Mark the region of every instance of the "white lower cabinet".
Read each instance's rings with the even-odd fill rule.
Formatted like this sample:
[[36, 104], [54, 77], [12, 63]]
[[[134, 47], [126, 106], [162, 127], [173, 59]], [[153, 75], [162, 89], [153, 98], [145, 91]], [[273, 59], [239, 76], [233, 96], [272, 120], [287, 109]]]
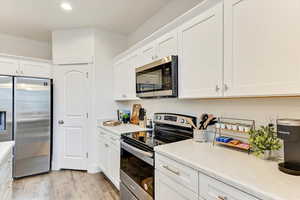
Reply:
[[195, 193], [184, 187], [183, 188], [183, 184], [178, 183], [171, 178], [164, 174], [158, 170], [156, 170], [155, 173], [155, 199], [158, 200], [164, 200], [168, 199], [173, 200], [198, 200], [198, 196], [197, 193]]
[[240, 200], [259, 200], [259, 199], [249, 194], [227, 184], [210, 177], [189, 167], [167, 157], [159, 154], [155, 154], [155, 194], [156, 200], [164, 200], [168, 199], [177, 200]]
[[239, 190], [226, 184], [208, 176], [204, 174], [200, 173], [199, 174], [199, 193], [201, 197], [207, 200], [260, 200], [253, 196]]
[[112, 133], [111, 133], [99, 128], [98, 131], [97, 145], [98, 151], [98, 163], [102, 171], [107, 177], [115, 186], [115, 187], [119, 189], [120, 177], [120, 136], [117, 136]]

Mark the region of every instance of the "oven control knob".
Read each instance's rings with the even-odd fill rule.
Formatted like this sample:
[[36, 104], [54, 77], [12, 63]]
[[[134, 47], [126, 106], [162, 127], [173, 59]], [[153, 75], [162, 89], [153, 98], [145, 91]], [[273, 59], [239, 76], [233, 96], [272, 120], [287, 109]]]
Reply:
[[161, 116], [157, 116], [157, 119], [160, 120], [163, 118]]
[[185, 119], [181, 119], [180, 122], [181, 123], [183, 124], [187, 122], [186, 121]]

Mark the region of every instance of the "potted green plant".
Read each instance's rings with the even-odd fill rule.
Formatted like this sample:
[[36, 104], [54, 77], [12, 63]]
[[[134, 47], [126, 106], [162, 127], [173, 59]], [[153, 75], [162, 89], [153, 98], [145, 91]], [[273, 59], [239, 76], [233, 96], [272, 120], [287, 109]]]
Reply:
[[272, 151], [279, 150], [282, 146], [279, 139], [278, 140], [277, 135], [274, 126], [271, 124], [267, 126], [262, 126], [258, 129], [251, 129], [249, 133], [250, 136], [249, 141], [251, 148], [251, 149], [255, 154], [256, 155], [261, 157], [264, 159], [270, 159]]

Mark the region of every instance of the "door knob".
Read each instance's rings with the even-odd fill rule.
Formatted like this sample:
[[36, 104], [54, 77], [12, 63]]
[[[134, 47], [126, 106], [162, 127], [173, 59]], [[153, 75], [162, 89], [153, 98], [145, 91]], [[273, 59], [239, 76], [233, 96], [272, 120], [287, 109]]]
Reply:
[[61, 125], [65, 123], [64, 122], [63, 120], [59, 120], [58, 123], [59, 124]]

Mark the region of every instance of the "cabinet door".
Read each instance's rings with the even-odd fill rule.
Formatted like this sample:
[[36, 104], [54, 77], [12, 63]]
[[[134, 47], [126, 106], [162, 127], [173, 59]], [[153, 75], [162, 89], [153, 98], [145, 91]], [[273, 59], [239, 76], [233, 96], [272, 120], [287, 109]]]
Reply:
[[241, 191], [224, 183], [200, 173], [199, 178], [199, 195], [203, 198], [207, 200], [258, 200], [257, 198], [247, 193]]
[[51, 65], [47, 63], [36, 62], [28, 61], [20, 61], [20, 72], [22, 76], [36, 77], [41, 78], [50, 78], [51, 76]]
[[107, 162], [107, 155], [105, 153], [106, 149], [105, 144], [105, 133], [101, 130], [98, 129], [98, 134], [99, 134], [97, 138], [97, 146], [98, 154], [98, 158], [97, 160], [102, 171], [105, 171], [105, 162]]
[[175, 182], [167, 176], [160, 172], [161, 171], [156, 170], [155, 173], [155, 199], [158, 200], [164, 200], [168, 199], [177, 200], [198, 200], [198, 195], [189, 190], [176, 182]]
[[155, 41], [151, 43], [143, 47], [142, 46], [141, 53], [141, 66], [144, 65], [148, 64], [154, 61], [158, 58], [156, 55], [156, 43]]
[[125, 77], [127, 73], [125, 73], [126, 69], [126, 64], [125, 60], [120, 60], [122, 61], [118, 61], [114, 66], [114, 77], [113, 75], [114, 81], [114, 96], [115, 100], [121, 100], [125, 98], [126, 98], [125, 92], [125, 88], [126, 86], [124, 82]]
[[135, 100], [137, 99], [136, 94], [136, 86], [135, 69], [138, 64], [140, 60], [140, 55], [138, 52], [134, 52], [136, 53], [131, 54], [116, 64], [114, 68], [114, 86], [115, 100]]
[[54, 64], [78, 64], [91, 63], [94, 61], [95, 49], [95, 34], [93, 29], [88, 28], [84, 29], [85, 28], [78, 28], [80, 29], [75, 29], [59, 30], [52, 32], [52, 48], [53, 60]]
[[156, 54], [158, 57], [158, 59], [161, 58], [172, 55], [178, 55], [178, 43], [177, 30], [176, 30], [169, 33], [168, 33], [156, 40]]
[[109, 161], [110, 155], [109, 157], [110, 149], [109, 151], [110, 147], [109, 142], [106, 140], [104, 140], [103, 143], [103, 154], [102, 152], [103, 158], [102, 156], [103, 161], [102, 165], [103, 169], [102, 170], [105, 175], [109, 178], [111, 177], [111, 175]]
[[110, 166], [112, 170], [111, 172], [112, 178], [112, 180], [111, 180], [118, 189], [119, 189], [120, 185], [119, 186], [120, 182], [120, 148], [119, 148], [116, 146], [112, 145], [110, 149], [110, 157], [109, 162], [111, 163]]
[[18, 75], [19, 69], [19, 62], [17, 60], [6, 58], [0, 58], [0, 74], [3, 75]]
[[180, 87], [179, 94], [181, 98], [204, 98], [222, 96], [222, 89], [221, 91], [223, 72], [223, 4], [221, 3], [186, 23], [179, 28], [179, 63], [180, 63], [179, 83]]
[[225, 37], [225, 67], [224, 82], [226, 87], [225, 96], [256, 96], [291, 95], [300, 94], [300, 83], [299, 79], [300, 71], [300, 61], [299, 57], [300, 43], [299, 32], [300, 34], [300, 11], [300, 1], [292, 0], [279, 0], [275, 1], [271, 0], [242, 0], [226, 0], [224, 5], [225, 13], [224, 17]]
[[140, 56], [139, 52], [135, 52], [128, 57], [126, 66], [127, 68], [125, 73], [127, 77], [126, 78], [125, 80], [127, 81], [125, 85], [127, 86], [126, 92], [127, 90], [127, 95], [126, 95], [128, 100], [133, 100], [137, 99], [136, 94], [136, 74], [135, 70], [138, 65], [140, 62]]

